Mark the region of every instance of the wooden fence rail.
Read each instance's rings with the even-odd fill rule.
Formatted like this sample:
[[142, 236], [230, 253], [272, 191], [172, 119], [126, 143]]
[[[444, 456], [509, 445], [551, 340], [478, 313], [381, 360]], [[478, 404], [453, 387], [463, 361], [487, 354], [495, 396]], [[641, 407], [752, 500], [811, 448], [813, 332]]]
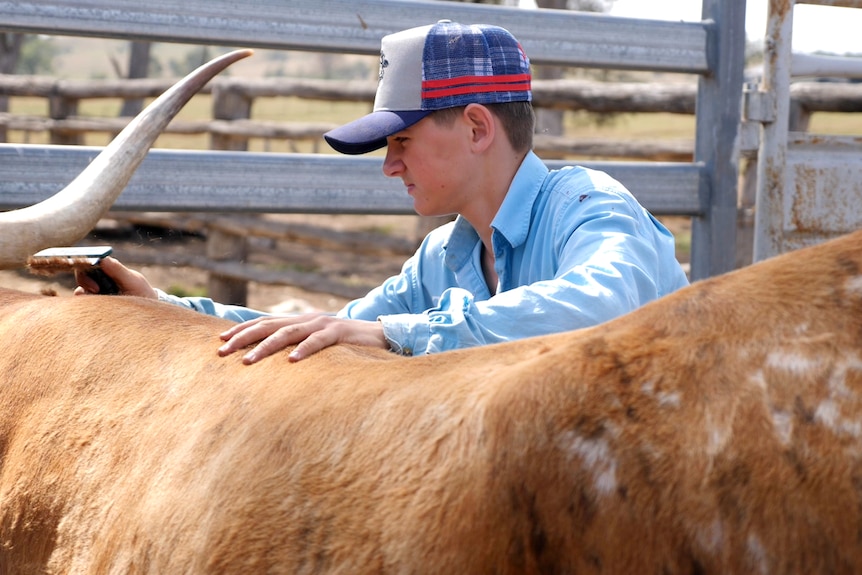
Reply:
[[[290, 97], [323, 101], [372, 103], [376, 86], [374, 82], [286, 78], [242, 79], [217, 78], [201, 91], [214, 97], [213, 111], [228, 110], [233, 119], [174, 120], [165, 132], [177, 134], [207, 134], [231, 143], [216, 149], [246, 149], [250, 138], [320, 142], [323, 134], [337, 124], [321, 122], [283, 122], [251, 119], [250, 112], [254, 101], [260, 98]], [[0, 113], [0, 128], [28, 133], [49, 131], [51, 143], [81, 145], [85, 133], [116, 133], [125, 126], [129, 118], [88, 117], [77, 115], [82, 99], [138, 99], [155, 97], [171, 86], [173, 79], [99, 80], [65, 80], [36, 76], [0, 75], [0, 96], [48, 98], [51, 102], [52, 117]], [[533, 84], [535, 107], [608, 114], [623, 113], [667, 113], [691, 115], [695, 113], [697, 86], [693, 83], [603, 82], [580, 80], [535, 80]], [[535, 147], [540, 154], [664, 161], [691, 161], [695, 139], [644, 139], [638, 140], [588, 139], [536, 134]], [[811, 115], [816, 112], [862, 112], [862, 84], [803, 82], [791, 87], [792, 123], [798, 131], [806, 131]], [[230, 105], [237, 101], [245, 102], [243, 106]]]
[[[248, 140], [252, 138], [311, 142], [316, 153], [323, 134], [337, 124], [256, 120], [249, 118], [255, 99], [289, 97], [319, 101], [362, 102], [371, 105], [376, 87], [375, 82], [281, 78], [247, 79], [217, 78], [201, 91], [213, 96], [213, 120], [174, 120], [167, 129], [168, 134], [211, 134], [214, 149], [244, 150], [248, 148]], [[82, 145], [85, 133], [117, 133], [130, 118], [87, 117], [78, 115], [81, 100], [98, 99], [136, 99], [156, 97], [174, 82], [168, 79], [119, 80], [59, 80], [47, 77], [0, 75], [0, 96], [47, 98], [51, 117], [0, 113], [0, 128], [22, 131], [26, 133], [49, 132], [51, 144]], [[537, 108], [576, 110], [600, 113], [670, 113], [694, 115], [697, 88], [695, 84], [619, 83], [572, 80], [535, 80], [534, 85], [534, 103]], [[694, 138], [671, 141], [656, 139], [638, 141], [594, 139], [586, 140], [537, 133], [535, 144], [536, 152], [554, 157], [568, 155], [672, 161], [691, 161]]]

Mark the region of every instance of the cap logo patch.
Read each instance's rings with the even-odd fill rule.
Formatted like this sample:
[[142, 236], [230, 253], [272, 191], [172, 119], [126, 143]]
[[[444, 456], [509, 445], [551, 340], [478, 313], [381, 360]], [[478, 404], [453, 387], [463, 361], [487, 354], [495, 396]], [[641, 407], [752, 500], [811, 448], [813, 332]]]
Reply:
[[384, 69], [389, 66], [389, 62], [381, 51], [380, 58], [380, 63], [379, 70], [378, 81], [382, 81], [384, 74]]

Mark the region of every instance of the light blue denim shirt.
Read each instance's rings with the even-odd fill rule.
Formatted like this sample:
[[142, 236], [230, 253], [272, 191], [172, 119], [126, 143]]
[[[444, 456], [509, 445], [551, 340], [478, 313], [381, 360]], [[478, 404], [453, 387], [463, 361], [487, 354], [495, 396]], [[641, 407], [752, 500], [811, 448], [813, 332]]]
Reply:
[[[338, 317], [381, 321], [392, 351], [407, 355], [432, 353], [564, 331], [602, 323], [689, 284], [676, 256], [672, 234], [648, 213], [621, 184], [602, 172], [574, 166], [551, 172], [532, 151], [524, 159], [491, 226], [498, 286], [492, 295], [481, 270], [481, 242], [474, 228], [462, 217], [431, 232], [399, 273], [362, 298], [351, 302], [337, 313]], [[162, 299], [240, 322], [263, 314], [257, 311], [215, 303], [206, 298], [178, 298], [161, 293]]]

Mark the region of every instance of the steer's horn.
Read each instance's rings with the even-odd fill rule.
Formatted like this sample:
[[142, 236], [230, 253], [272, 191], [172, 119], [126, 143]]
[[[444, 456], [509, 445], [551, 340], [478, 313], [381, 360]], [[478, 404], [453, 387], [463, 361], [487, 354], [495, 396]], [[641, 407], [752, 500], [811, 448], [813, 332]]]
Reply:
[[22, 267], [30, 255], [46, 247], [70, 245], [84, 237], [110, 208], [125, 187], [153, 143], [175, 115], [210, 79], [233, 63], [252, 54], [252, 50], [237, 50], [211, 60], [178, 82], [153, 102], [128, 124], [100, 154], [90, 163], [86, 169], [65, 188], [53, 196], [32, 206], [0, 214], [0, 269]]

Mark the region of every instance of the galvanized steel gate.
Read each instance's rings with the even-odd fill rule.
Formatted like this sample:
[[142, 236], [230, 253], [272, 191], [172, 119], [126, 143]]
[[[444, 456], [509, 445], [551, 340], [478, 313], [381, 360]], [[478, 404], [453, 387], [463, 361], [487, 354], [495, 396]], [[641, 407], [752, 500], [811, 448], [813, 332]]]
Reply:
[[861, 0], [770, 0], [764, 55], [763, 79], [760, 86], [746, 92], [743, 117], [747, 120], [762, 123], [758, 153], [754, 248], [754, 261], [818, 242], [862, 227], [862, 137], [845, 137], [818, 135], [790, 131], [790, 80], [792, 73], [792, 33], [794, 5], [803, 3], [862, 9]]

